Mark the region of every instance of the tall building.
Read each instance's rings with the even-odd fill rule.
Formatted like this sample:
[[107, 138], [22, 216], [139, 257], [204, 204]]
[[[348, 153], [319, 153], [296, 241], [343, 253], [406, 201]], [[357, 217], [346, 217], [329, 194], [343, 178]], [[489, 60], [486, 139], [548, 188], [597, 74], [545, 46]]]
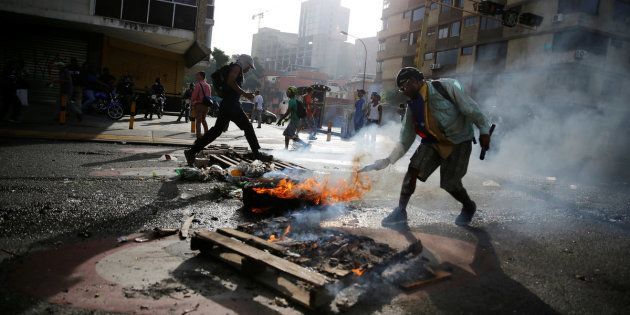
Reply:
[[298, 36], [298, 42], [297, 65], [307, 68], [316, 69], [322, 72], [327, 73], [332, 77], [350, 76], [353, 70], [351, 66], [347, 61], [352, 59], [350, 44], [346, 43], [347, 37], [339, 32], [348, 30], [350, 10], [341, 6], [341, 0], [307, 0], [301, 4], [300, 22]]
[[264, 67], [264, 69], [277, 72], [290, 71], [294, 70], [297, 58], [297, 50], [298, 34], [283, 32], [270, 28], [260, 28], [257, 33], [253, 35], [252, 44], [252, 56], [257, 57], [259, 61]]
[[214, 18], [214, 0], [208, 0], [64, 0], [35, 1], [5, 0], [0, 3], [0, 27], [4, 30], [0, 35], [0, 62], [4, 63], [10, 60], [23, 60], [30, 85], [29, 98], [36, 102], [56, 101], [58, 90], [49, 83], [56, 79], [56, 68], [52, 65], [59, 61], [68, 63], [71, 58], [76, 58], [79, 63], [87, 62], [95, 68], [108, 67], [116, 78], [128, 73], [133, 76], [138, 89], [150, 85], [155, 78], [160, 77], [168, 94], [177, 94], [181, 92], [185, 70], [208, 57]]
[[[442, 0], [441, 3], [464, 9], [467, 13], [438, 3], [431, 5], [427, 30], [423, 33], [428, 36], [427, 49], [421, 57], [424, 61], [423, 72], [427, 77], [456, 77], [480, 99], [490, 99], [496, 95], [482, 95], [502, 92], [498, 89], [483, 88], [536, 73], [536, 88], [542, 95], [549, 89], [583, 90], [590, 95], [605, 95], [607, 91], [616, 90], [629, 83], [630, 55], [630, 37], [627, 30], [630, 25], [630, 2], [622, 0], [494, 0], [505, 5], [506, 9], [532, 13], [544, 17], [542, 25], [534, 29], [519, 27], [503, 27], [499, 17], [482, 16], [474, 12], [473, 2], [466, 0]], [[400, 67], [413, 65], [420, 28], [424, 17], [425, 0], [384, 0], [383, 17], [383, 30], [379, 32], [379, 50], [377, 58], [377, 79], [385, 89], [395, 90], [393, 78]]]
[[[353, 50], [353, 59], [352, 61], [354, 65], [353, 74], [358, 75], [363, 75], [364, 65], [366, 69], [365, 74], [374, 76], [376, 73], [376, 61], [378, 45], [378, 37], [368, 37], [366, 38], [361, 38], [361, 42], [362, 40], [365, 45], [365, 49], [359, 39], [355, 40]], [[367, 59], [366, 56], [366, 49], [367, 51]], [[364, 61], [367, 61], [366, 65]]]

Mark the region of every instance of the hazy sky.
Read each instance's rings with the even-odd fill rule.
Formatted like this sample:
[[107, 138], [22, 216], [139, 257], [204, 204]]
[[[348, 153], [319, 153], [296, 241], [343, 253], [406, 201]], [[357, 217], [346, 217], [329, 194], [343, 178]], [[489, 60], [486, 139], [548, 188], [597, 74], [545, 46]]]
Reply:
[[[252, 20], [252, 15], [260, 12], [267, 11], [261, 23], [261, 27], [268, 27], [278, 29], [282, 31], [297, 33], [299, 24], [300, 4], [303, 0], [215, 0], [215, 24], [213, 31], [212, 47], [217, 47], [225, 51], [230, 55], [240, 53], [251, 53], [251, 47], [252, 35], [257, 32], [258, 20]], [[350, 16], [349, 33], [354, 36], [363, 37], [375, 36], [381, 26], [382, 0], [341, 0], [342, 6], [351, 9]]]

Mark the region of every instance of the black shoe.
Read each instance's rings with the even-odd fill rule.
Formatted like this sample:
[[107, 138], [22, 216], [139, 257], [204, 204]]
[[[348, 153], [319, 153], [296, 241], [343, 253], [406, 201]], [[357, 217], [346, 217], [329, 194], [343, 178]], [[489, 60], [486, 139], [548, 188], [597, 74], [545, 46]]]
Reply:
[[186, 161], [188, 166], [193, 166], [195, 161], [195, 155], [197, 155], [190, 150], [184, 150], [184, 153]]
[[457, 217], [455, 221], [455, 224], [459, 226], [463, 226], [468, 225], [471, 221], [477, 209], [476, 205], [473, 201], [470, 206], [464, 206], [461, 211], [461, 212]]
[[252, 160], [259, 160], [263, 162], [272, 162], [273, 160], [273, 155], [266, 154], [266, 153], [259, 152], [255, 152], [250, 154]]
[[407, 215], [406, 210], [402, 210], [397, 206], [392, 212], [381, 221], [381, 225], [384, 227], [393, 228], [408, 228]]

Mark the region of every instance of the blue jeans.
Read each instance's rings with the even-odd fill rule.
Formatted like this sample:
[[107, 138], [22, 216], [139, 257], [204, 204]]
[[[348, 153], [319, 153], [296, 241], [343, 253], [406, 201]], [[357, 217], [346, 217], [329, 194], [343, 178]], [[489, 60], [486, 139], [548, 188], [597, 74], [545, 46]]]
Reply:
[[93, 104], [95, 103], [96, 99], [95, 95], [93, 90], [85, 89], [83, 91], [83, 96], [85, 100], [83, 102], [81, 106], [81, 110], [84, 111], [90, 109]]

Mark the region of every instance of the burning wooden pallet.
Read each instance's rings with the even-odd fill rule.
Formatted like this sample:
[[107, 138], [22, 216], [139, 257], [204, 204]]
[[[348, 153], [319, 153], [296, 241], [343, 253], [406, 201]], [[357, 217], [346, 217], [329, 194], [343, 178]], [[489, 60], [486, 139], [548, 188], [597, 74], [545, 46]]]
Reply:
[[[217, 164], [225, 168], [233, 166], [236, 166], [242, 162], [252, 163], [254, 161], [248, 156], [252, 153], [245, 147], [231, 147], [227, 145], [213, 146], [208, 147], [201, 152], [195, 162], [195, 166], [199, 168], [206, 167], [213, 164]], [[264, 162], [267, 164], [273, 163], [276, 169], [284, 170], [284, 169], [307, 170], [307, 169], [299, 165], [289, 162], [274, 159], [274, 162]]]
[[[399, 253], [385, 244], [378, 243], [367, 237], [353, 235], [339, 230], [323, 229], [316, 231], [304, 231], [305, 234], [317, 233], [315, 237], [305, 238], [299, 235], [293, 236], [288, 220], [282, 221], [277, 218], [266, 222], [276, 222], [272, 224], [251, 223], [241, 225], [238, 230], [223, 228], [215, 232], [206, 230], [199, 231], [192, 237], [191, 248], [224, 262], [265, 285], [277, 290], [291, 300], [308, 308], [315, 309], [328, 304], [335, 298], [330, 293], [329, 286], [346, 287], [355, 282], [364, 274], [378, 274], [391, 264], [407, 260], [420, 254], [422, 246], [418, 243]], [[440, 271], [435, 273], [430, 271], [422, 278], [400, 284], [403, 289], [414, 289], [447, 277], [451, 274]]]

